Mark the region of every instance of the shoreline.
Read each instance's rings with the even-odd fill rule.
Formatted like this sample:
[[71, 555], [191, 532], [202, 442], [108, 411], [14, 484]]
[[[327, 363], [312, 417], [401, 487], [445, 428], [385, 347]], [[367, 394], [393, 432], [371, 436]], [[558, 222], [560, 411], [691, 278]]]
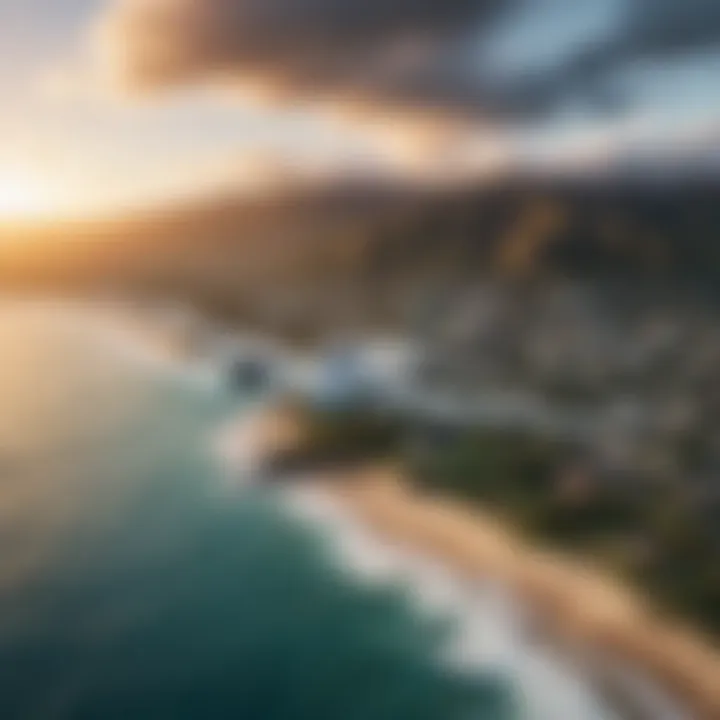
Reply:
[[373, 466], [345, 472], [342, 477], [330, 473], [319, 481], [321, 487], [370, 530], [387, 539], [404, 544], [441, 562], [449, 571], [472, 578], [483, 574], [505, 585], [537, 617], [540, 634], [568, 651], [570, 657], [583, 658], [589, 681], [636, 720], [661, 720], [652, 710], [654, 685], [674, 704], [680, 704], [698, 720], [714, 720], [720, 716], [720, 653], [701, 637], [655, 614], [637, 595], [609, 575], [558, 552], [537, 549], [495, 516], [450, 499], [421, 494], [413, 489], [392, 469]]
[[[314, 479], [283, 487], [281, 497], [293, 516], [321, 531], [343, 576], [349, 574], [351, 582], [399, 590], [419, 616], [432, 623], [437, 622], [448, 631], [437, 656], [445, 668], [474, 676], [478, 673], [501, 678], [514, 692], [518, 717], [529, 720], [636, 720], [636, 716], [621, 713], [618, 706], [609, 703], [603, 688], [590, 681], [589, 659], [583, 649], [563, 646], [545, 631], [530, 609], [501, 582], [489, 576], [462, 576], [442, 560], [407, 543], [395, 541], [373, 530]], [[652, 716], [652, 720], [688, 720], [686, 715], [663, 712]]]
[[[655, 610], [650, 599], [587, 559], [537, 545], [517, 531], [511, 523], [477, 505], [416, 490], [402, 471], [387, 463], [357, 461], [345, 466], [305, 467], [304, 476], [295, 480], [301, 485], [307, 483], [323, 491], [353, 518], [382, 540], [400, 544], [440, 564], [454, 575], [467, 580], [489, 579], [505, 587], [536, 621], [532, 625], [540, 640], [562, 652], [582, 671], [586, 680], [624, 720], [720, 720], [720, 650], [698, 632]], [[262, 464], [266, 459], [300, 450], [304, 442], [303, 423], [291, 409], [274, 407], [234, 428], [227, 439], [230, 447], [244, 446]], [[295, 474], [292, 467], [280, 471]]]

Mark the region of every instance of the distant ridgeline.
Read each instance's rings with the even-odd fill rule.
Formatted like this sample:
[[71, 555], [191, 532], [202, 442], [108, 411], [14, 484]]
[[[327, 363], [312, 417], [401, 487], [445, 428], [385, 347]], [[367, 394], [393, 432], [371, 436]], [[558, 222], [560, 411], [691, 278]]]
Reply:
[[720, 189], [708, 181], [679, 184], [520, 181], [494, 186], [428, 190], [388, 184], [349, 182], [327, 187], [303, 188], [260, 199], [228, 198], [115, 220], [98, 220], [41, 226], [0, 228], [0, 280], [5, 288], [43, 288], [71, 292], [95, 292], [183, 298], [226, 316], [289, 325], [327, 321], [373, 323], [404, 319], [431, 297], [469, 286], [484, 277], [525, 283], [564, 277], [619, 282], [629, 287], [712, 294], [720, 275], [720, 246], [716, 240], [720, 221]]

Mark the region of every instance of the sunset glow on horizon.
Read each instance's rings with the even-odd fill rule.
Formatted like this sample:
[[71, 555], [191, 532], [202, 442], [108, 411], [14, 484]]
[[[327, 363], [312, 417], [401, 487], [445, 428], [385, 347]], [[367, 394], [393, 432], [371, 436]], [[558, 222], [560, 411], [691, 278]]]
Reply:
[[0, 124], [0, 219], [108, 214], [234, 190], [241, 194], [266, 185], [279, 167], [287, 176], [381, 174], [424, 180], [518, 170], [591, 172], [658, 157], [719, 171], [720, 96], [712, 92], [720, 61], [714, 40], [720, 36], [720, 15], [713, 0], [691, 0], [679, 20], [670, 0], [508, 0], [435, 3], [343, 0], [329, 5], [281, 0], [208, 0], [202, 3], [144, 0], [30, 0], [0, 8], [0, 32], [12, 71], [0, 72], [0, 93], [4, 109]]
[[0, 170], [0, 220], [30, 219], [41, 218], [55, 214], [56, 204], [44, 183], [40, 180], [28, 175]]

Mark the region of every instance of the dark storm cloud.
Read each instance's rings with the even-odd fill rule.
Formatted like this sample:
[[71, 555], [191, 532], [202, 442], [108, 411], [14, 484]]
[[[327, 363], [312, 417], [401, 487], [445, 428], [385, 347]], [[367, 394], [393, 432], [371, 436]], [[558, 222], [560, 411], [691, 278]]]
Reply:
[[117, 0], [101, 22], [101, 44], [123, 80], [136, 90], [154, 90], [203, 79], [225, 79], [242, 83], [272, 97], [329, 101], [341, 105], [393, 106], [445, 111], [450, 107], [474, 113], [492, 113], [500, 97], [485, 81], [470, 56], [476, 45], [525, 0]]
[[549, 110], [575, 95], [612, 102], [606, 81], [635, 58], [663, 59], [720, 44], [720, 0], [625, 0], [625, 11], [614, 32], [589, 41], [555, 68], [511, 76], [489, 63], [480, 61], [483, 46], [513, 25], [513, 19], [537, 4], [537, 0], [116, 0], [102, 23], [102, 41], [117, 71], [136, 89], [152, 90], [210, 78], [242, 83], [282, 100], [320, 100], [345, 105], [366, 105], [377, 110], [396, 107], [474, 117], [530, 117]]

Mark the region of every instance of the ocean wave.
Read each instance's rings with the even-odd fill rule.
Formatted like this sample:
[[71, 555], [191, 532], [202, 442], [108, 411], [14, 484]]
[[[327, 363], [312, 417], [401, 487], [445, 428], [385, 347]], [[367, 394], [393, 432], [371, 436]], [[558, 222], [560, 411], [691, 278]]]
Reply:
[[499, 672], [512, 681], [523, 708], [523, 720], [557, 720], [562, 717], [577, 720], [615, 720], [619, 717], [606, 707], [587, 681], [570, 667], [554, 648], [531, 641], [528, 634], [529, 616], [527, 609], [505, 588], [488, 578], [469, 580], [460, 577], [435, 560], [396, 543], [387, 542], [375, 535], [329, 495], [310, 483], [298, 483], [283, 490], [284, 502], [293, 515], [322, 529], [343, 565], [364, 581], [402, 586], [409, 590], [417, 609], [427, 614], [452, 619], [454, 626], [453, 637], [445, 659], [451, 667]]
[[[618, 716], [605, 706], [586, 678], [572, 668], [553, 647], [532, 640], [530, 611], [505, 588], [487, 576], [470, 579], [460, 576], [438, 561], [407, 546], [389, 541], [374, 533], [328, 492], [308, 478], [296, 478], [280, 488], [281, 503], [293, 517], [325, 535], [341, 567], [349, 571], [356, 580], [401, 588], [407, 591], [416, 610], [428, 616], [449, 620], [454, 628], [444, 661], [453, 669], [498, 672], [514, 684], [524, 711], [523, 720], [554, 720], [569, 718], [576, 720], [617, 720]], [[212, 446], [227, 478], [234, 478], [237, 491], [254, 485], [262, 453], [262, 443], [254, 432], [255, 415], [250, 413], [219, 430]]]

